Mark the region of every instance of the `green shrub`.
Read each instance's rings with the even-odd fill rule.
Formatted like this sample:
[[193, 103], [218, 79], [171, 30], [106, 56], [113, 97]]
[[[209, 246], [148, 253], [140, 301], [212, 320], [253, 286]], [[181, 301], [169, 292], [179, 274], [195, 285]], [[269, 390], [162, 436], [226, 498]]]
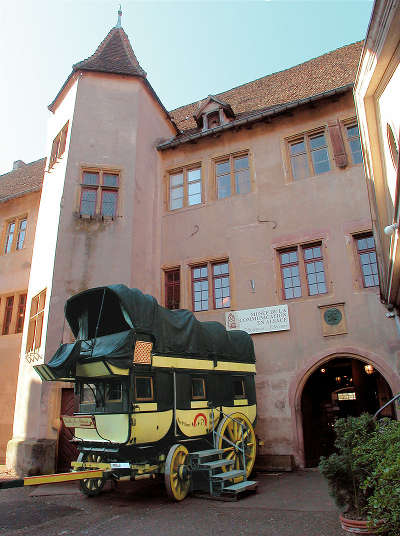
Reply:
[[336, 434], [335, 447], [337, 452], [328, 457], [322, 457], [318, 468], [328, 482], [330, 492], [339, 508], [345, 508], [345, 514], [354, 519], [366, 519], [369, 488], [361, 487], [369, 473], [366, 460], [362, 457], [354, 455], [354, 450], [367, 442], [374, 430], [376, 425], [371, 415], [364, 414], [359, 417], [351, 417], [338, 419], [335, 423], [334, 427]]
[[391, 536], [400, 536], [400, 422], [387, 419], [382, 419], [376, 423], [375, 429], [365, 442], [355, 447], [354, 453], [355, 464], [363, 468], [364, 478], [360, 484], [364, 495], [367, 499], [367, 509], [368, 519], [373, 524], [384, 521], [376, 532], [385, 533]]

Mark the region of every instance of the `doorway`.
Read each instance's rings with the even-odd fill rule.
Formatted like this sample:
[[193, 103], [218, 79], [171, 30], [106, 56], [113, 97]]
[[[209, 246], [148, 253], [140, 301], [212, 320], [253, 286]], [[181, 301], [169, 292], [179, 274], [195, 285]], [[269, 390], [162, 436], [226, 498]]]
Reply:
[[[330, 455], [334, 450], [334, 442], [335, 436], [333, 426], [336, 419], [340, 417], [358, 416], [365, 412], [373, 414], [393, 396], [388, 384], [381, 374], [371, 365], [363, 361], [349, 357], [341, 357], [332, 359], [319, 366], [319, 368], [311, 374], [304, 387], [301, 400], [305, 461], [305, 467], [314, 467], [318, 465], [320, 457]], [[383, 415], [394, 418], [392, 405], [384, 410]]]

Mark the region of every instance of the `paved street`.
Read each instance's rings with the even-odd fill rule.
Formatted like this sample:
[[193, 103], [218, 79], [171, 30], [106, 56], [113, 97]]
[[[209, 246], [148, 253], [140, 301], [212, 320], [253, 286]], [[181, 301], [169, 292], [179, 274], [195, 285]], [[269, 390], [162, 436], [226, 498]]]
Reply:
[[180, 503], [172, 503], [167, 500], [163, 485], [155, 481], [147, 481], [120, 484], [116, 490], [108, 490], [98, 498], [90, 499], [80, 494], [76, 483], [51, 485], [0, 490], [0, 535], [14, 536], [39, 534], [45, 536], [100, 536], [104, 535], [167, 536], [183, 535], [222, 536], [262, 535], [271, 536], [342, 536], [335, 507], [327, 492], [325, 483], [316, 471], [300, 471], [288, 474], [259, 474], [257, 478], [259, 485], [258, 492], [235, 502], [213, 501], [190, 497]]

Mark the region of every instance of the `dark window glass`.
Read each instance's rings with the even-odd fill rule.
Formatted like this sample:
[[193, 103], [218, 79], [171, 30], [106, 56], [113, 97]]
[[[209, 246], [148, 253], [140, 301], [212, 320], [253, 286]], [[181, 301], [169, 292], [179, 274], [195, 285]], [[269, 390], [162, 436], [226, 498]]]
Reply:
[[153, 379], [150, 377], [145, 377], [135, 376], [135, 393], [137, 401], [149, 401], [153, 400]]
[[5, 335], [9, 333], [10, 323], [11, 325], [12, 314], [13, 310], [14, 296], [9, 296], [11, 297], [7, 297], [6, 301], [5, 312], [4, 317], [2, 334]]
[[205, 381], [203, 378], [192, 378], [192, 399], [196, 400], [206, 400]]
[[114, 382], [112, 383], [107, 384], [106, 395], [106, 400], [109, 401], [121, 401], [122, 399], [122, 385], [123, 384]]
[[245, 398], [245, 392], [244, 379], [241, 377], [234, 377], [233, 380], [233, 388], [234, 398], [236, 399]]
[[19, 333], [23, 331], [24, 317], [25, 316], [26, 302], [27, 295], [22, 293], [19, 297], [16, 328], [16, 333]]
[[170, 270], [165, 272], [165, 304], [166, 308], [173, 310], [174, 309], [179, 309], [180, 305], [180, 272], [179, 268], [174, 270]]

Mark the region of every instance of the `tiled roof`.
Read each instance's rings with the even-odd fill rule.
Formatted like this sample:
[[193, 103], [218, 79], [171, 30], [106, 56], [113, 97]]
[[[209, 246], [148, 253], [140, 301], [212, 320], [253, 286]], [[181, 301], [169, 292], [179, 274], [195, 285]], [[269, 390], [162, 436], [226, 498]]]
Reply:
[[0, 203], [36, 191], [40, 191], [42, 186], [46, 161], [46, 157], [41, 159], [27, 164], [22, 165], [19, 168], [0, 176]]
[[98, 47], [93, 55], [88, 58], [73, 65], [73, 71], [86, 70], [146, 77], [146, 73], [141, 67], [134, 53], [128, 38], [124, 30], [120, 27], [113, 27]]
[[[244, 116], [258, 110], [267, 109], [278, 105], [297, 101], [354, 83], [363, 42], [361, 41], [343, 47], [286, 70], [275, 73], [215, 95], [219, 99], [230, 105], [237, 117]], [[193, 129], [197, 130], [196, 123], [193, 116], [203, 101], [199, 101], [170, 111], [170, 115], [181, 131]]]

